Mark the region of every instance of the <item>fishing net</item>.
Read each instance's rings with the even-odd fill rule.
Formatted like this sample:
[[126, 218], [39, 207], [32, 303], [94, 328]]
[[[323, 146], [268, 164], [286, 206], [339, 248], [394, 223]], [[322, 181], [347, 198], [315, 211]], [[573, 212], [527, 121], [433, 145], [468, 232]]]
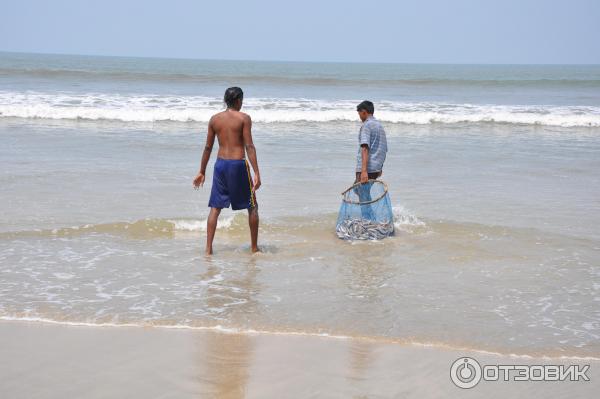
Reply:
[[349, 240], [373, 240], [382, 239], [394, 234], [394, 225], [392, 208], [386, 184], [379, 180], [369, 180], [366, 184], [357, 183], [342, 193], [343, 198], [338, 217], [336, 227], [336, 233], [339, 238]]

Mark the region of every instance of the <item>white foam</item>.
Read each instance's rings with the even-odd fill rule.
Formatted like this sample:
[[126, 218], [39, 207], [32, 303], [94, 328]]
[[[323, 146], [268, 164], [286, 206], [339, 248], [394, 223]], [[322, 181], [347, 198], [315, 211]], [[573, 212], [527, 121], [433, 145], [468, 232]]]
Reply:
[[[207, 122], [214, 113], [222, 109], [222, 102], [220, 98], [201, 96], [136, 95], [91, 93], [52, 93], [0, 91], [0, 117], [32, 118], [78, 120], [114, 120], [128, 122], [158, 122], [162, 121], [185, 122]], [[582, 126], [600, 127], [600, 107], [584, 106], [488, 105], [433, 103], [410, 103], [387, 101], [378, 101], [377, 106], [377, 118], [388, 123], [422, 124], [441, 123], [445, 124], [491, 122], [517, 124], [528, 124], [569, 127]], [[251, 114], [254, 121], [267, 123], [308, 121], [315, 122], [356, 121], [355, 107], [358, 100], [340, 100], [330, 101], [300, 98], [247, 98], [244, 104], [244, 110]]]
[[[201, 220], [183, 219], [171, 219], [167, 221], [174, 225], [174, 230], [185, 231], [199, 231], [203, 232], [206, 231], [207, 225], [206, 227], [207, 221], [206, 219]], [[230, 228], [234, 220], [234, 215], [229, 216], [220, 218], [217, 225], [217, 229], [225, 229]]]
[[69, 280], [76, 276], [75, 275], [68, 273], [54, 273], [54, 275], [57, 279], [62, 280]]
[[393, 212], [394, 216], [394, 228], [402, 230], [413, 230], [410, 228], [417, 227], [422, 227], [426, 225], [425, 222], [421, 221], [418, 217], [409, 212], [404, 206], [399, 205], [392, 207]]

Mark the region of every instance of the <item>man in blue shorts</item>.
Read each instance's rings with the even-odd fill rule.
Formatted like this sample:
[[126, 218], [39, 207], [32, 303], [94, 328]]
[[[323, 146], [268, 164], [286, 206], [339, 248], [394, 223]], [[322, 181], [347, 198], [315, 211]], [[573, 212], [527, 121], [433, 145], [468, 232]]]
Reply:
[[[240, 111], [243, 100], [243, 91], [238, 87], [231, 87], [226, 90], [224, 100], [227, 106], [226, 110], [214, 115], [209, 121], [207, 138], [201, 162], [200, 170], [193, 181], [193, 186], [197, 188], [203, 185], [205, 180], [205, 173], [216, 135], [219, 144], [218, 157], [214, 167], [213, 182], [208, 206], [211, 208], [207, 223], [207, 233], [206, 254], [211, 255], [213, 251], [212, 245], [217, 225], [218, 217], [222, 208], [229, 208], [230, 204], [233, 210], [248, 209], [251, 238], [251, 249], [253, 253], [259, 251], [257, 243], [259, 222], [258, 207], [256, 200], [255, 191], [260, 187], [261, 183], [255, 148], [252, 141], [250, 116]], [[254, 172], [254, 179], [252, 179], [246, 157], [246, 153]]]

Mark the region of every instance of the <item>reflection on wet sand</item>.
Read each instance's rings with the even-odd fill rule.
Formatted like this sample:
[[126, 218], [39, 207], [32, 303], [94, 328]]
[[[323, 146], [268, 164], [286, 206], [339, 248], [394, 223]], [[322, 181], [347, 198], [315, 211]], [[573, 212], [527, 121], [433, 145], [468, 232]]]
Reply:
[[[249, 376], [249, 369], [253, 359], [254, 343], [247, 334], [211, 334], [198, 344], [205, 348], [199, 352], [204, 354], [200, 360], [205, 366], [200, 368], [201, 372], [200, 377], [209, 391], [209, 395], [219, 398], [241, 398], [245, 397]], [[259, 291], [259, 286], [256, 281], [256, 277], [259, 271], [257, 267], [255, 258], [251, 257], [247, 262], [240, 262], [235, 266], [241, 269], [233, 278], [224, 277], [217, 283], [212, 284], [207, 287], [205, 305], [213, 309], [223, 309], [221, 316], [228, 320], [243, 320], [247, 318], [247, 314], [256, 312], [257, 304], [255, 297]], [[202, 280], [212, 280], [220, 273], [226, 276], [218, 262], [212, 259], [207, 258], [207, 271], [201, 276]], [[233, 303], [237, 306], [228, 306]]]
[[354, 381], [364, 381], [366, 378], [368, 370], [374, 360], [374, 356], [372, 352], [372, 344], [358, 340], [354, 340], [347, 346], [350, 354], [348, 379]]
[[[347, 268], [342, 270], [344, 282], [356, 305], [353, 307], [357, 320], [363, 319], [361, 313], [373, 313], [373, 309], [383, 310], [384, 304], [381, 288], [392, 275], [388, 260], [392, 255], [389, 246], [382, 245], [377, 252], [365, 256], [349, 257], [349, 264]], [[373, 345], [361, 340], [352, 340], [348, 346], [349, 354], [349, 368], [348, 379], [355, 382], [362, 381], [366, 378], [368, 371], [374, 360]]]
[[[203, 340], [197, 343], [197, 367], [194, 373], [201, 383], [206, 397], [233, 398], [247, 397], [252, 385], [277, 377], [280, 368], [276, 364], [289, 366], [289, 362], [295, 359], [303, 376], [315, 384], [312, 388], [306, 387], [307, 393], [326, 382], [328, 371], [321, 375], [312, 375], [325, 367], [355, 389], [361, 390], [377, 367], [378, 356], [374, 351], [373, 344], [359, 339], [350, 341], [345, 345], [337, 342], [322, 341], [320, 345], [327, 347], [336, 343], [331, 349], [338, 354], [320, 365], [313, 364], [314, 358], [306, 358], [300, 346], [282, 347], [274, 352], [271, 344], [265, 346], [260, 344], [273, 339], [277, 342], [287, 339], [262, 334], [258, 336], [242, 333], [212, 333], [206, 335]], [[230, 260], [207, 258], [206, 269], [199, 277], [202, 281], [210, 281], [200, 305], [218, 311], [224, 326], [252, 326], [248, 321], [256, 320], [261, 308], [258, 298], [262, 291], [258, 278], [260, 271], [260, 257], [249, 257], [245, 261], [241, 255], [232, 268]], [[338, 272], [340, 278], [348, 288], [348, 292], [360, 295], [350, 298], [355, 304], [354, 311], [356, 320], [364, 319], [360, 313], [372, 311], [373, 306], [383, 307], [385, 300], [379, 287], [390, 277], [391, 269], [382, 259], [392, 255], [383, 246], [379, 252], [368, 259], [351, 257], [352, 261]], [[287, 373], [280, 376], [281, 382], [286, 380], [293, 385], [297, 376]], [[270, 359], [271, 364], [265, 369], [265, 359]], [[304, 308], [307, 313], [311, 308]]]

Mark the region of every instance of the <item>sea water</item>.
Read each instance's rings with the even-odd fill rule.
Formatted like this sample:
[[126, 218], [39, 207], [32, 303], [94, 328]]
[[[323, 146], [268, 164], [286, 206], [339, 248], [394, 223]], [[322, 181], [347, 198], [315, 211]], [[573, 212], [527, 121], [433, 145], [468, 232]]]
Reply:
[[[67, 323], [209, 328], [231, 331], [319, 335], [433, 345], [527, 355], [600, 357], [600, 66], [347, 64], [179, 60], [0, 53], [0, 319]], [[223, 211], [219, 221], [213, 258], [203, 256], [214, 150], [204, 188], [195, 192], [191, 182], [198, 169], [210, 115], [223, 109], [222, 96], [226, 87], [240, 85], [245, 91], [244, 111], [251, 115], [263, 185], [257, 193], [261, 223], [259, 242], [263, 253], [251, 256], [246, 212]], [[346, 243], [335, 236], [335, 223], [342, 192], [353, 182], [359, 123], [355, 108], [364, 99], [372, 100], [387, 132], [389, 151], [383, 173], [394, 207], [396, 236], [380, 241]]]

